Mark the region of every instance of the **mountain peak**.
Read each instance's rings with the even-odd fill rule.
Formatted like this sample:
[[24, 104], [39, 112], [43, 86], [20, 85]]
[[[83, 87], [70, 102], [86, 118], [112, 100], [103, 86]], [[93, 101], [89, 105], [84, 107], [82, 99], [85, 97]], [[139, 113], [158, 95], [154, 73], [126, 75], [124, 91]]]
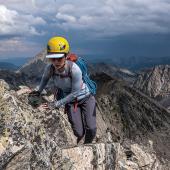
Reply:
[[161, 100], [164, 98], [169, 96], [170, 94], [170, 85], [169, 87], [170, 81], [170, 65], [159, 65], [152, 68], [153, 69], [143, 71], [138, 77], [136, 81], [135, 81], [133, 86], [151, 97], [157, 99], [157, 100]]

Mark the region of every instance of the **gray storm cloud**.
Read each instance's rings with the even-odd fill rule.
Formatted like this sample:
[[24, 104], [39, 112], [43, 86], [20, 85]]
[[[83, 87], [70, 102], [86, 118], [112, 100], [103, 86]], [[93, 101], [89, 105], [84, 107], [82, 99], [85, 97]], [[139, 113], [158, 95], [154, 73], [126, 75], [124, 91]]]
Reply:
[[[98, 0], [92, 0], [88, 1], [82, 0], [75, 0], [70, 3], [70, 0], [30, 0], [32, 1], [24, 0], [6, 0], [4, 1], [0, 0], [0, 36], [8, 37], [5, 43], [6, 46], [14, 44], [17, 46], [21, 46], [22, 42], [27, 42], [26, 45], [32, 47], [37, 45], [26, 41], [28, 37], [36, 39], [38, 43], [40, 34], [46, 41], [51, 35], [54, 35], [59, 32], [67, 35], [71, 32], [81, 33], [82, 35], [87, 34], [92, 39], [99, 37], [112, 37], [116, 35], [122, 35], [132, 33], [159, 33], [164, 34], [170, 32], [170, 0]], [[17, 38], [23, 37], [25, 38], [21, 40]], [[28, 49], [23, 46], [22, 49]], [[3, 41], [1, 38], [0, 43]], [[2, 51], [2, 47], [0, 51]]]
[[34, 17], [33, 15], [29, 14], [19, 14], [17, 11], [8, 9], [8, 8], [3, 5], [0, 5], [0, 16], [1, 20], [0, 21], [0, 35], [23, 35], [21, 34], [30, 35], [41, 35], [41, 33], [36, 30], [35, 26], [38, 25], [43, 25], [47, 22], [40, 17]]
[[[91, 7], [87, 6], [81, 6], [77, 4], [72, 5], [67, 4], [60, 7], [58, 12], [56, 16], [57, 20], [55, 22], [60, 21], [59, 24], [62, 28], [64, 26], [68, 28], [77, 29], [86, 29], [93, 30], [98, 32], [98, 34], [105, 35], [113, 35], [130, 33], [135, 32], [168, 33], [170, 29], [170, 12], [169, 14], [170, 8], [170, 4], [168, 1], [164, 1], [156, 0], [158, 1], [149, 0], [151, 1], [141, 0], [126, 0], [128, 1], [120, 0], [108, 0], [106, 1], [99, 1], [96, 7], [92, 5], [93, 1], [91, 3]], [[67, 18], [74, 18], [74, 22], [73, 22]]]
[[[52, 1], [38, 0], [27, 1], [25, 0], [7, 0], [1, 3], [12, 9], [23, 11], [25, 13], [27, 10], [30, 15], [34, 16], [34, 14], [40, 18], [46, 17], [52, 18], [53, 24], [60, 28], [66, 27], [68, 31], [69, 30], [83, 30], [88, 31], [88, 30], [94, 34], [97, 32], [97, 34], [106, 35], [111, 35], [124, 34], [134, 32], [153, 32], [164, 33], [169, 32], [170, 28], [170, 12], [170, 2], [166, 0], [110, 0], [102, 0], [80, 1], [76, 0], [71, 3], [67, 0], [60, 1], [50, 0]], [[47, 26], [49, 26], [48, 22], [52, 21], [47, 19]], [[18, 20], [20, 19], [18, 16]], [[33, 18], [36, 19], [36, 17]]]

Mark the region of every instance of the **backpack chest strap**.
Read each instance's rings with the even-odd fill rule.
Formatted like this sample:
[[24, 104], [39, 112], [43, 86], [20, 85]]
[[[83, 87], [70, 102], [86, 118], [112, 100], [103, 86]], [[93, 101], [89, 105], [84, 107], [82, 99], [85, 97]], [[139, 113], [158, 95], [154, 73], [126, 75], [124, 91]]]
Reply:
[[55, 73], [54, 76], [57, 76], [61, 78], [69, 78], [67, 77], [71, 78], [71, 76], [68, 72], [68, 74], [59, 74]]

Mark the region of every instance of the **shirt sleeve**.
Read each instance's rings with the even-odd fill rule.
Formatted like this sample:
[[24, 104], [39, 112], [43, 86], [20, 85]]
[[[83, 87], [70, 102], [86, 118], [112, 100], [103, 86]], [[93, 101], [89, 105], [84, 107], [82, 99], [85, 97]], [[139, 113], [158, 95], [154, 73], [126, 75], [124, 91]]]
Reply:
[[71, 93], [64, 98], [58, 101], [55, 101], [56, 108], [57, 107], [59, 107], [66, 104], [67, 103], [71, 102], [72, 101], [78, 97], [82, 95], [86, 95], [87, 93], [88, 92], [84, 89], [82, 89], [82, 83], [83, 85], [82, 77], [82, 73], [79, 67], [74, 63], [73, 63], [71, 71], [72, 87]]
[[46, 66], [42, 77], [41, 80], [40, 84], [38, 88], [38, 91], [41, 93], [47, 84], [50, 78], [51, 78], [52, 72], [51, 64], [50, 64]]

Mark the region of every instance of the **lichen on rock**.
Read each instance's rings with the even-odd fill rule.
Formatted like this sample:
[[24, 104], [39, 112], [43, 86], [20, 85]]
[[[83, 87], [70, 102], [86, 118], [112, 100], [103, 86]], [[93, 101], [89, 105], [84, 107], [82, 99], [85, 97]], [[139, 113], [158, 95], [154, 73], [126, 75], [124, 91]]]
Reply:
[[[128, 148], [121, 140], [121, 144], [119, 138], [118, 138], [123, 129], [121, 123], [120, 105], [116, 104], [117, 109], [112, 109], [114, 108], [109, 106], [117, 102], [113, 92], [112, 96], [102, 95], [98, 99], [97, 114], [97, 122], [98, 130], [97, 135], [102, 140], [98, 141], [94, 141], [94, 143], [85, 145], [75, 146], [76, 139], [66, 115], [63, 110], [44, 111], [37, 108], [34, 108], [28, 104], [28, 94], [25, 86], [23, 90], [17, 91], [11, 90], [4, 81], [0, 81], [0, 104], [1, 108], [0, 121], [0, 169], [11, 170], [30, 170], [28, 169], [37, 170], [66, 170], [70, 169], [73, 170], [77, 169], [86, 170], [123, 170], [121, 169], [134, 170], [138, 169], [147, 170], [151, 169], [156, 170], [162, 168], [162, 165], [153, 149], [149, 150], [141, 145], [133, 142], [128, 144]], [[127, 141], [127, 140], [122, 134], [121, 138]], [[46, 95], [46, 100], [50, 99]], [[128, 95], [130, 95], [130, 91], [128, 91]], [[117, 119], [113, 121], [114, 118], [118, 118]], [[114, 141], [116, 138], [117, 142]]]

